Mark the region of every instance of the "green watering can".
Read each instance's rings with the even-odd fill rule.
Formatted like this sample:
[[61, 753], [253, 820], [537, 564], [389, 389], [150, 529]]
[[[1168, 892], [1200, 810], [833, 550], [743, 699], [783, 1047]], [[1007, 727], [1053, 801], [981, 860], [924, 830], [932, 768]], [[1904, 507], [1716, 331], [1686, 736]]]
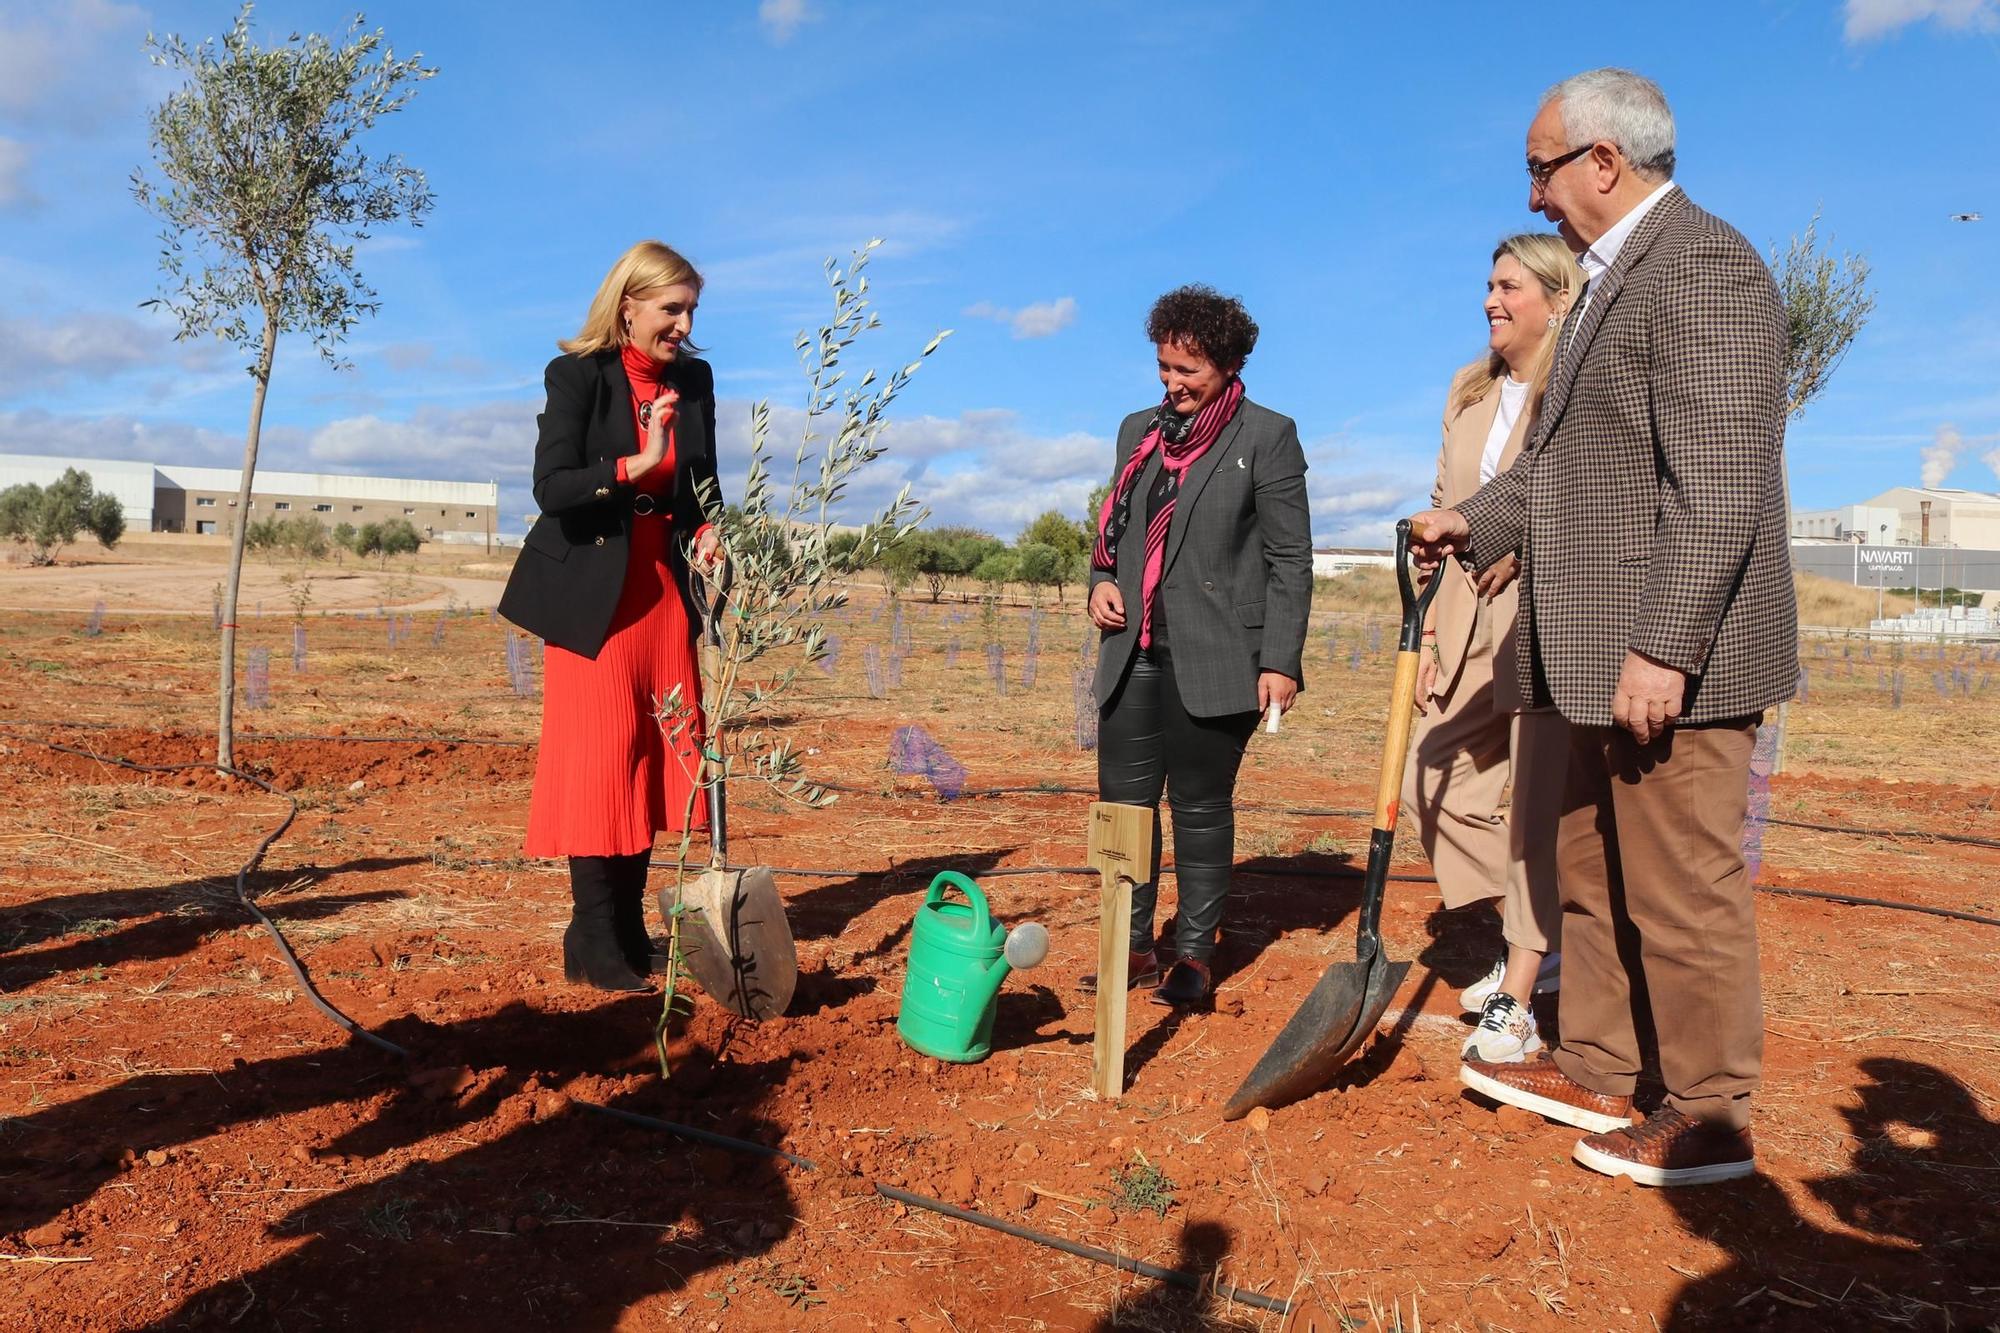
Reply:
[[[1048, 955], [1048, 933], [1041, 924], [1027, 921], [1010, 932], [992, 920], [986, 899], [977, 884], [961, 873], [946, 870], [934, 877], [914, 923], [898, 1024], [900, 1036], [915, 1050], [942, 1060], [963, 1063], [977, 1062], [990, 1054], [996, 995], [1010, 969], [1036, 967]], [[949, 889], [956, 889], [966, 901], [945, 901]]]

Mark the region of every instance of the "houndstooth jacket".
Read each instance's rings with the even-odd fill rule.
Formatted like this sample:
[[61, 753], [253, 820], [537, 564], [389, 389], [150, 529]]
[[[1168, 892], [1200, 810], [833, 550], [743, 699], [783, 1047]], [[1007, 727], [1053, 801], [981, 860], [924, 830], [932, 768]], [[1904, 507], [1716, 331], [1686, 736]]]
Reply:
[[1466, 558], [1479, 569], [1518, 549], [1522, 562], [1517, 658], [1522, 681], [1533, 680], [1537, 656], [1549, 694], [1564, 716], [1578, 725], [1610, 725], [1613, 695], [1628, 648], [1687, 674], [1681, 721], [1695, 723], [1748, 716], [1791, 696], [1797, 680], [1797, 613], [1788, 546], [1783, 440], [1783, 371], [1788, 323], [1776, 287], [1757, 251], [1736, 231], [1675, 190], [1645, 216], [1560, 333], [1556, 364], [1536, 431], [1514, 466], [1458, 506], [1472, 530]]

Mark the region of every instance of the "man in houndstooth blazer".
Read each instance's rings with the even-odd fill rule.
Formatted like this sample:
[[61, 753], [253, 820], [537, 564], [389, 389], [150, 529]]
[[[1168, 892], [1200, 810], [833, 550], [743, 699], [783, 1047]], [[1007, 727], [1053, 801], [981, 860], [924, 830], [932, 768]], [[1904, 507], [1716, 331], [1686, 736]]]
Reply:
[[[1533, 1065], [1466, 1065], [1461, 1078], [1477, 1090], [1596, 1132], [1576, 1145], [1580, 1163], [1647, 1184], [1697, 1184], [1753, 1171], [1748, 1102], [1761, 1074], [1762, 1018], [1751, 889], [1740, 850], [1754, 733], [1763, 709], [1790, 696], [1797, 677], [1796, 608], [1788, 554], [1782, 396], [1787, 321], [1767, 266], [1739, 232], [1692, 204], [1673, 182], [1673, 119], [1656, 85], [1624, 70], [1591, 70], [1551, 89], [1528, 132], [1530, 207], [1555, 221], [1591, 279], [1562, 329], [1543, 413], [1518, 463], [1456, 508], [1417, 516], [1420, 547], [1429, 559], [1455, 552], [1480, 569], [1517, 550], [1521, 558], [1519, 673], [1571, 723], [1571, 750], [1558, 843], [1565, 949], [1560, 1047]], [[1624, 1129], [1641, 1060], [1638, 1006], [1648, 1005], [1668, 1098], [1644, 1125]]]

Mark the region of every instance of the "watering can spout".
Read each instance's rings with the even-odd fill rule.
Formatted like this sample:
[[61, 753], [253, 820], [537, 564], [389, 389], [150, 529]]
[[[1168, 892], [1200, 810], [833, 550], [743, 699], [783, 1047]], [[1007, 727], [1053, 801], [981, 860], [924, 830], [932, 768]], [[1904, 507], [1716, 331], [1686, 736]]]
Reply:
[[1049, 940], [1047, 929], [1038, 922], [1024, 922], [1008, 932], [1001, 955], [976, 976], [967, 989], [965, 1010], [960, 1017], [960, 1036], [969, 1038], [979, 1025], [980, 1017], [993, 1003], [1000, 987], [1012, 970], [1035, 968], [1047, 957]]
[[1013, 968], [1003, 955], [969, 980], [958, 1024], [958, 1037], [962, 1043], [970, 1045], [982, 1019], [994, 1001], [1001, 986]]

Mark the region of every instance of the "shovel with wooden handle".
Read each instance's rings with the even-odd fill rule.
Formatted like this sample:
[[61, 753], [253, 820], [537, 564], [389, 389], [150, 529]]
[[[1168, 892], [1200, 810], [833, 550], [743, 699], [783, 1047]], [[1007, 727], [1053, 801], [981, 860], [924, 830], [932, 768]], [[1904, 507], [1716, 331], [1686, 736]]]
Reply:
[[[797, 983], [798, 965], [795, 944], [772, 871], [764, 865], [736, 871], [727, 867], [727, 795], [718, 705], [705, 708], [703, 773], [709, 819], [710, 867], [690, 883], [663, 886], [658, 899], [663, 915], [670, 917], [677, 903], [681, 913], [680, 946], [683, 968], [712, 998], [738, 1016], [760, 1020], [781, 1015], [791, 1002]], [[703, 656], [710, 658], [710, 677], [721, 687], [721, 620], [731, 578], [730, 566], [724, 563], [718, 583], [700, 576], [709, 595], [703, 608]]]
[[1330, 965], [1300, 1007], [1224, 1106], [1223, 1119], [1236, 1120], [1255, 1108], [1281, 1106], [1319, 1091], [1372, 1033], [1411, 964], [1387, 960], [1378, 926], [1399, 812], [1399, 798], [1411, 732], [1424, 616], [1442, 580], [1442, 571], [1435, 572], [1420, 596], [1413, 585], [1409, 560], [1410, 522], [1402, 519], [1396, 526], [1396, 562], [1402, 609], [1402, 622], [1359, 920], [1356, 960]]

